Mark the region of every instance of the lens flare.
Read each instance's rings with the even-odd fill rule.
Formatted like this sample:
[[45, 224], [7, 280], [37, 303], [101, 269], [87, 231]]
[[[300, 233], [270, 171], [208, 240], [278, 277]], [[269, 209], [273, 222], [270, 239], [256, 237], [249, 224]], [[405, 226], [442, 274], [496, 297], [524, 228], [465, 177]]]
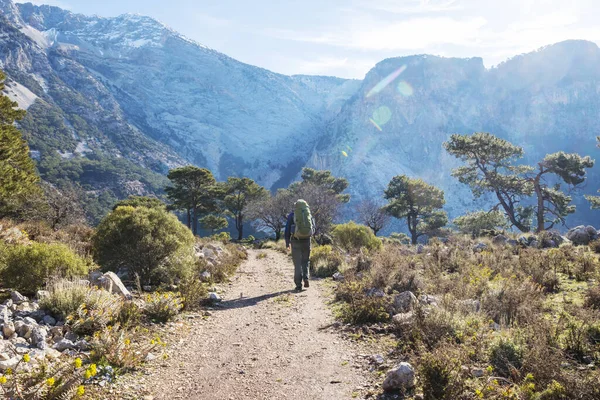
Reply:
[[341, 151], [341, 153], [344, 157], [348, 157], [348, 155], [345, 151]]
[[380, 131], [382, 131], [382, 129], [371, 117], [369, 120], [375, 127], [377, 129]]
[[397, 88], [400, 94], [401, 94], [406, 97], [409, 97], [413, 95], [414, 91], [413, 87], [407, 82], [405, 81], [400, 81], [398, 84]]
[[350, 152], [352, 152], [352, 148], [350, 146], [346, 146], [347, 150]]
[[399, 68], [387, 76], [383, 79], [370, 90], [366, 96], [368, 98], [375, 94], [380, 92], [397, 78], [401, 74], [407, 69], [406, 65], [404, 65]]
[[378, 108], [373, 112], [372, 118], [377, 124], [380, 127], [386, 124], [391, 119], [392, 113], [389, 107], [385, 106], [382, 106]]

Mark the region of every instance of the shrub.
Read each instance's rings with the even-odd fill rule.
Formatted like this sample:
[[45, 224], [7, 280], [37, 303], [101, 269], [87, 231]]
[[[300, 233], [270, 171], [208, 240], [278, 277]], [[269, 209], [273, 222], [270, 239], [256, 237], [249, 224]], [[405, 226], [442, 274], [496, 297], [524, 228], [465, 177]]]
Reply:
[[336, 298], [343, 301], [340, 305], [338, 311], [338, 317], [343, 321], [347, 323], [357, 324], [383, 322], [389, 320], [390, 316], [387, 310], [390, 304], [390, 300], [386, 297], [370, 296], [366, 293], [368, 288], [366, 282], [348, 279], [340, 284], [337, 289]]
[[591, 308], [596, 309], [600, 309], [600, 285], [596, 285], [591, 287], [590, 287], [587, 292], [585, 298], [585, 306]]
[[463, 390], [463, 383], [460, 376], [462, 361], [459, 351], [456, 351], [450, 343], [437, 349], [431, 353], [427, 353], [421, 358], [420, 363], [419, 374], [423, 388], [423, 398], [426, 400], [452, 400], [458, 398]]
[[117, 321], [121, 326], [126, 328], [138, 326], [141, 322], [143, 317], [143, 311], [141, 307], [134, 301], [127, 301], [122, 303], [119, 313], [117, 317]]
[[310, 270], [311, 276], [320, 277], [331, 277], [338, 271], [343, 263], [343, 259], [342, 255], [335, 251], [333, 249], [330, 245], [325, 245], [323, 246], [317, 246], [311, 250], [310, 261]]
[[48, 283], [47, 287], [48, 295], [41, 298], [39, 304], [42, 309], [46, 310], [56, 317], [65, 318], [76, 311], [80, 305], [86, 303], [91, 289], [86, 281], [61, 279]]
[[523, 364], [523, 352], [522, 348], [510, 339], [501, 338], [490, 346], [489, 361], [494, 369], [494, 372], [503, 377], [509, 378], [518, 376], [520, 370]]
[[345, 250], [351, 253], [358, 253], [362, 247], [370, 251], [380, 249], [382, 245], [381, 240], [374, 235], [371, 229], [366, 226], [357, 224], [351, 221], [349, 223], [336, 225], [332, 231], [332, 235], [336, 243]]
[[194, 236], [175, 216], [159, 208], [135, 207], [119, 207], [106, 216], [99, 225], [93, 239], [94, 257], [104, 270], [116, 271], [123, 268], [127, 270], [132, 275], [138, 275], [143, 284], [150, 284], [171, 283], [179, 279], [189, 277], [193, 271], [193, 252]]
[[231, 240], [231, 236], [229, 232], [221, 232], [210, 236], [211, 241], [212, 240], [219, 241], [225, 244], [229, 243]]
[[529, 281], [521, 281], [511, 278], [502, 280], [499, 288], [489, 290], [484, 296], [482, 302], [482, 308], [496, 323], [510, 325], [514, 323], [527, 323], [530, 318], [540, 309], [542, 300], [542, 292], [539, 286]]
[[488, 230], [486, 231], [501, 229], [508, 227], [508, 222], [502, 212], [498, 211], [492, 211], [488, 212], [484, 211], [478, 211], [476, 212], [472, 212], [454, 219], [453, 222], [458, 228], [461, 233], [472, 235], [473, 237], [477, 237], [481, 235], [483, 230]]
[[197, 309], [206, 298], [208, 293], [206, 286], [197, 278], [190, 278], [183, 281], [179, 284], [178, 288], [183, 298], [183, 304], [185, 310], [192, 310]]
[[165, 344], [157, 337], [152, 339], [139, 328], [128, 329], [122, 328], [119, 324], [115, 324], [106, 328], [102, 333], [96, 332], [91, 339], [90, 344], [92, 351], [90, 355], [91, 360], [99, 364], [105, 365], [107, 364], [117, 368], [117, 372], [125, 371], [133, 369], [145, 361], [147, 355]]
[[76, 311], [72, 313], [67, 317], [67, 321], [71, 326], [73, 331], [79, 334], [89, 335], [99, 331], [102, 331], [119, 317], [123, 302], [120, 297], [102, 289], [89, 288], [83, 303], [80, 304]]
[[411, 239], [408, 235], [404, 233], [399, 233], [395, 232], [390, 234], [390, 238], [398, 241], [402, 244], [409, 245], [411, 244]]
[[600, 254], [600, 238], [589, 243], [589, 246], [591, 250], [597, 254]]
[[29, 245], [13, 245], [5, 246], [0, 250], [3, 254], [0, 258], [0, 262], [4, 262], [4, 268], [0, 267], [2, 281], [5, 286], [11, 287], [28, 294], [34, 293], [41, 288], [49, 277], [55, 276], [68, 278], [87, 274], [89, 263], [84, 259], [78, 256], [66, 246], [61, 244], [33, 243]]
[[180, 312], [183, 307], [183, 303], [184, 299], [180, 296], [180, 293], [165, 292], [165, 293], [156, 292], [145, 296], [145, 303], [144, 310], [147, 316], [152, 320], [156, 322], [166, 322], [171, 320]]

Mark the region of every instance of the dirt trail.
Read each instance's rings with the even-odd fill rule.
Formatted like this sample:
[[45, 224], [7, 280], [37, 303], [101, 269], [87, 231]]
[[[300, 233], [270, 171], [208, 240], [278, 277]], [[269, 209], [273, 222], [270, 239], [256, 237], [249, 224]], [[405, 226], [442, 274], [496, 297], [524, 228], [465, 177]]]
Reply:
[[[289, 258], [281, 253], [250, 251], [248, 260], [244, 262], [223, 295], [223, 302], [211, 312], [212, 316], [198, 324], [184, 336], [169, 360], [146, 377], [147, 387], [155, 399], [204, 399], [208, 400], [267, 399], [326, 399], [331, 400], [352, 398], [352, 394], [365, 383], [364, 372], [354, 365], [356, 349], [331, 329], [323, 329], [333, 322], [330, 311], [325, 304], [322, 282], [311, 280], [311, 287], [300, 293], [293, 292], [293, 267]], [[266, 253], [266, 258], [258, 259], [259, 253]]]

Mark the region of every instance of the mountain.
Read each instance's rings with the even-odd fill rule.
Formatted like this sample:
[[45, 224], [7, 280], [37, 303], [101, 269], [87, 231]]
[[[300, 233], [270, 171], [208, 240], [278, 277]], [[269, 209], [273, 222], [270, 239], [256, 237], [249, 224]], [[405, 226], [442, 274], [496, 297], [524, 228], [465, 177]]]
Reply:
[[[443, 150], [442, 144], [453, 133], [491, 132], [525, 148], [524, 163], [534, 164], [542, 159], [545, 154], [562, 150], [588, 155], [600, 161], [600, 153], [595, 146], [600, 116], [600, 50], [596, 44], [582, 41], [567, 41], [543, 48], [535, 52], [515, 57], [494, 68], [486, 69], [480, 58], [460, 59], [423, 55], [388, 59], [379, 63], [367, 74], [360, 88], [330, 124], [332, 128], [321, 141], [309, 165], [330, 169], [336, 174], [349, 177], [356, 198], [381, 193], [393, 175], [404, 174], [420, 177], [445, 189], [448, 210], [452, 217], [486, 203], [486, 198], [476, 203], [466, 187], [450, 176], [450, 170], [459, 164]], [[578, 193], [574, 198], [579, 210], [570, 220], [571, 224], [598, 221], [598, 216]], [[600, 176], [597, 168], [590, 171], [583, 193], [594, 193], [600, 185]], [[388, 77], [400, 73], [394, 81], [379, 91], [373, 89]]]
[[72, 13], [56, 7], [14, 3], [9, 0], [0, 0], [0, 66], [9, 76], [9, 94], [30, 112], [22, 127], [44, 178], [54, 182], [66, 175], [82, 184], [89, 193], [107, 198], [102, 202], [104, 210], [113, 198], [158, 191], [165, 183], [163, 175], [169, 168], [189, 163], [209, 168], [222, 180], [231, 175], [248, 175], [268, 186], [287, 186], [306, 163], [327, 121], [358, 88], [360, 81], [314, 76], [286, 76], [242, 63], [188, 39], [151, 18], [127, 14], [116, 18], [89, 17]]
[[[76, 181], [85, 189], [93, 214], [100, 215], [115, 199], [131, 194], [159, 193], [165, 182], [164, 175], [169, 168], [190, 163], [211, 169], [220, 180], [232, 175], [250, 176], [269, 188], [286, 187], [304, 166], [326, 169], [349, 179], [352, 198], [379, 197], [392, 176], [404, 173], [422, 178], [445, 189], [449, 214], [455, 216], [486, 203], [486, 198], [475, 202], [467, 188], [449, 175], [458, 162], [444, 151], [441, 144], [453, 133], [491, 132], [524, 147], [527, 163], [534, 163], [551, 151], [576, 151], [600, 159], [595, 143], [600, 110], [600, 50], [593, 42], [565, 41], [509, 60], [488, 70], [480, 58], [461, 59], [419, 55], [382, 60], [361, 81], [319, 76], [286, 76], [245, 64], [188, 39], [151, 18], [130, 14], [112, 18], [82, 16], [56, 7], [21, 4], [0, 0], [0, 68], [8, 73], [9, 94], [30, 112], [21, 125], [43, 177], [52, 182]], [[579, 210], [570, 223], [598, 220], [581, 196], [574, 196]], [[600, 185], [600, 175], [593, 169], [583, 192], [593, 194]]]

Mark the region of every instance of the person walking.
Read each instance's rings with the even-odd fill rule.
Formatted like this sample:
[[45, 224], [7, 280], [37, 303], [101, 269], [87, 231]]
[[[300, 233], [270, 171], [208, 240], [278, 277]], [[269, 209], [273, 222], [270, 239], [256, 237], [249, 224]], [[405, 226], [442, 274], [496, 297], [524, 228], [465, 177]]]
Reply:
[[315, 224], [310, 211], [309, 204], [304, 200], [300, 199], [295, 202], [293, 211], [288, 215], [285, 230], [286, 249], [289, 251], [291, 246], [293, 264], [294, 262], [294, 281], [296, 285], [296, 290], [301, 291], [303, 282], [305, 289], [309, 287], [308, 275], [311, 246], [311, 238], [314, 234], [315, 230]]

